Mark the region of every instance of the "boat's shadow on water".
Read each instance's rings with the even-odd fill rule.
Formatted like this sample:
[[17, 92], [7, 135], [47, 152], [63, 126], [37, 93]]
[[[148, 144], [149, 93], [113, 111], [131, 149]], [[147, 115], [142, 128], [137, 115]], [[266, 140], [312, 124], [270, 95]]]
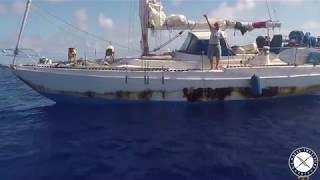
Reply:
[[108, 122], [117, 120], [121, 121], [123, 120], [127, 121], [144, 120], [148, 119], [148, 121], [174, 121], [183, 119], [187, 120], [192, 119], [215, 121], [226, 121], [232, 118], [239, 118], [239, 120], [243, 119], [243, 116], [250, 118], [264, 114], [284, 115], [289, 114], [303, 114], [308, 110], [317, 110], [316, 108], [319, 104], [320, 100], [320, 96], [312, 95], [307, 96], [303, 96], [279, 98], [259, 100], [214, 102], [210, 103], [150, 103], [110, 103], [103, 105], [56, 104], [49, 106], [35, 108], [46, 115], [46, 119], [59, 120], [59, 121], [63, 119], [69, 121], [74, 119], [87, 121], [88, 119], [92, 121], [95, 120]]
[[308, 146], [316, 149], [320, 148], [318, 141], [320, 133], [317, 116], [309, 116], [320, 112], [319, 106], [320, 98], [316, 96], [304, 96], [300, 97], [256, 101], [222, 102], [205, 104], [157, 103], [122, 104], [110, 104], [103, 106], [88, 106], [56, 105], [32, 109], [38, 112], [38, 123], [41, 123], [41, 128], [34, 128], [34, 145], [40, 150], [33, 162], [41, 164], [37, 170], [37, 175], [46, 174], [65, 179], [73, 177], [93, 179], [105, 178], [114, 179], [281, 179], [294, 178], [287, 167], [287, 159], [292, 150], [299, 146]]

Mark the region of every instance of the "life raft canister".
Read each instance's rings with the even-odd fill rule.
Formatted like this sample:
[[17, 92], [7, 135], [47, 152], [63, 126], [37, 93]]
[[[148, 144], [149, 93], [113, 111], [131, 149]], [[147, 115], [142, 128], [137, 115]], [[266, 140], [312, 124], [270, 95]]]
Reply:
[[251, 88], [252, 92], [255, 97], [259, 97], [262, 96], [262, 82], [260, 77], [254, 74], [251, 78], [250, 85], [251, 83]]

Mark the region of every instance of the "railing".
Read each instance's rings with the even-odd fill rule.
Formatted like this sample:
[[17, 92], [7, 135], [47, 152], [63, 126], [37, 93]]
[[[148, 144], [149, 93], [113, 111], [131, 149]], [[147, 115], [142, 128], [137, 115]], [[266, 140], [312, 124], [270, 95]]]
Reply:
[[[308, 64], [316, 66], [320, 63], [320, 49], [311, 48], [305, 47], [276, 47], [272, 48], [267, 48], [257, 49], [257, 53], [253, 54], [237, 54], [237, 56], [225, 56], [223, 60], [221, 58], [220, 63], [226, 68], [242, 67], [263, 66], [279, 66], [288, 65], [297, 66], [305, 64]], [[106, 66], [104, 67], [92, 66], [86, 64], [81, 68], [86, 69], [126, 70], [127, 71], [135, 70], [150, 71], [183, 71], [199, 70], [203, 71], [207, 69], [207, 65], [209, 61], [203, 51], [200, 59], [200, 63], [198, 67], [192, 68], [187, 68], [175, 69], [177, 70], [167, 68], [165, 61], [160, 63], [164, 63], [160, 67], [156, 67], [149, 64], [149, 60], [142, 58], [142, 63], [148, 63], [146, 64], [141, 64], [141, 67], [132, 68], [134, 67], [128, 68], [128, 63], [126, 63], [126, 68], [118, 67], [119, 68]], [[24, 49], [30, 51], [32, 53], [20, 53], [21, 58], [27, 58], [35, 60], [39, 60], [40, 55], [29, 49]], [[252, 63], [259, 55], [262, 60], [265, 54], [266, 57], [268, 55], [270, 59], [270, 64], [253, 65]], [[0, 55], [10, 56], [13, 51], [13, 49], [9, 50], [1, 50]], [[79, 68], [81, 67], [68, 67], [61, 64], [61, 68]], [[125, 60], [136, 59], [141, 59], [139, 58], [124, 58]], [[274, 51], [275, 49], [278, 53], [276, 54], [268, 51]], [[274, 63], [272, 62], [282, 62], [284, 63]], [[55, 66], [56, 69], [60, 66]], [[167, 58], [162, 60], [168, 60]], [[169, 59], [174, 61], [174, 59]]]
[[[249, 66], [251, 61], [258, 56], [269, 56], [270, 62], [272, 63], [266, 65], [266, 66], [270, 65], [272, 66], [276, 65], [271, 62], [277, 60], [279, 60], [283, 62], [287, 65], [292, 65], [296, 66], [305, 64], [309, 64], [316, 65], [320, 64], [320, 49], [319, 48], [297, 47], [274, 47], [272, 48], [268, 48], [256, 49], [259, 51], [255, 54], [238, 54], [235, 56], [227, 56], [227, 67], [231, 66], [230, 61], [231, 60], [238, 60], [240, 55], [241, 64], [244, 66]], [[319, 55], [314, 55], [318, 53], [319, 53]], [[276, 52], [278, 53], [273, 53]]]
[[[220, 65], [221, 65], [225, 68], [246, 67], [269, 66], [297, 66], [309, 64], [315, 66], [320, 65], [320, 48], [296, 47], [278, 47], [270, 48], [266, 47], [261, 49], [256, 49], [256, 53], [250, 53], [237, 54], [233, 56], [223, 56], [220, 61]], [[204, 69], [208, 69], [208, 65], [209, 61], [205, 52], [202, 52], [199, 62], [202, 63], [198, 66], [199, 70], [203, 71]], [[260, 61], [260, 64], [256, 63]], [[215, 64], [215, 58], [214, 61]]]

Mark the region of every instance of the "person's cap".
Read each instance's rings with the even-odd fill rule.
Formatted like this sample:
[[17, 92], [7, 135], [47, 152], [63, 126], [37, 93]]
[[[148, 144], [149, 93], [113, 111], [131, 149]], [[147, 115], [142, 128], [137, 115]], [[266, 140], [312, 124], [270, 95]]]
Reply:
[[114, 50], [114, 47], [112, 45], [108, 45], [106, 49], [109, 49]]

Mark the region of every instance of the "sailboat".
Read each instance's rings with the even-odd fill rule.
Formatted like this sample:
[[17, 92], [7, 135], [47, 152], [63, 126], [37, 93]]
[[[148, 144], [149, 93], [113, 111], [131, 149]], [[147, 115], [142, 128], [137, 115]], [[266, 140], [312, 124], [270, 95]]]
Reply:
[[[275, 51], [266, 46], [259, 48], [254, 44], [242, 47], [237, 51], [228, 52], [222, 57], [220, 70], [209, 70], [209, 61], [206, 55], [206, 50], [210, 36], [208, 24], [204, 21], [192, 21], [181, 15], [166, 15], [159, 0], [140, 0], [141, 44], [142, 53], [140, 57], [134, 58], [123, 58], [117, 59], [112, 63], [103, 65], [99, 64], [91, 65], [72, 64], [67, 62], [63, 64], [51, 63], [17, 64], [14, 59], [10, 69], [18, 78], [40, 94], [58, 103], [110, 102], [121, 102], [154, 101], [167, 102], [171, 101], [178, 102], [205, 102], [221, 100], [236, 100], [259, 99], [307, 94], [316, 92], [320, 90], [320, 68], [317, 64], [308, 62], [306, 56], [311, 53], [318, 53], [319, 51], [302, 47]], [[148, 40], [150, 30], [155, 31], [178, 30], [184, 31], [188, 29], [188, 35], [180, 50], [163, 54], [153, 55], [150, 50]], [[245, 33], [261, 28], [273, 29], [281, 26], [280, 22], [271, 21], [249, 22], [239, 22], [228, 20], [210, 19], [211, 24], [218, 22], [223, 29], [235, 29]], [[15, 58], [19, 53], [19, 43], [25, 24], [32, 0], [28, 0], [16, 48], [14, 52]]]

